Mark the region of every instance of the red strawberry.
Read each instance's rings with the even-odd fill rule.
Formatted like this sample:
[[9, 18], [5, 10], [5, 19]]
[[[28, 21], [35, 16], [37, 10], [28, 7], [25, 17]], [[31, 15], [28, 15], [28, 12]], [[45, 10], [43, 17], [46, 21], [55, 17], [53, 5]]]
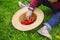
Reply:
[[26, 25], [32, 24], [36, 19], [37, 18], [29, 18], [29, 20], [23, 20], [22, 19], [21, 24]]
[[25, 24], [28, 25], [29, 24], [27, 20], [25, 20]]
[[29, 24], [31, 24], [37, 19], [35, 18], [31, 18], [28, 20]]
[[28, 21], [27, 20], [23, 20], [22, 22], [21, 20], [21, 24], [26, 25], [28, 25]]
[[30, 24], [32, 24], [32, 19], [29, 19], [28, 22]]
[[22, 22], [21, 20], [21, 24], [25, 24], [25, 23], [24, 19]]
[[32, 21], [33, 22], [37, 19], [35, 18], [33, 18]]

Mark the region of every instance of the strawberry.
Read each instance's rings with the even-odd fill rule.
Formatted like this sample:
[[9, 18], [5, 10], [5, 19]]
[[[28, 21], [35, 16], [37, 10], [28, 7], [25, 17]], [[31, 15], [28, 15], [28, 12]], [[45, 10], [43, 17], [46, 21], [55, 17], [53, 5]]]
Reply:
[[36, 19], [37, 18], [29, 18], [29, 20], [23, 20], [22, 19], [21, 24], [26, 25], [32, 24]]
[[25, 24], [25, 23], [24, 19], [22, 22], [21, 20], [21, 24]]
[[25, 20], [25, 24], [28, 25], [29, 24], [27, 20]]
[[32, 24], [32, 19], [29, 19], [28, 22], [30, 24]]
[[30, 18], [28, 21], [29, 24], [31, 24], [37, 19], [35, 18]]
[[26, 25], [28, 25], [28, 21], [27, 20], [23, 20], [22, 22], [21, 20], [21, 24]]
[[32, 21], [33, 22], [37, 19], [35, 18], [33, 18]]

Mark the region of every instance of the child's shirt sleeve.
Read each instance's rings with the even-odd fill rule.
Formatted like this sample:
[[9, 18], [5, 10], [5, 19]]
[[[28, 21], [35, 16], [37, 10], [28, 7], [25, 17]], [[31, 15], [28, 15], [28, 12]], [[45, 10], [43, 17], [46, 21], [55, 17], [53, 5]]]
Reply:
[[57, 3], [52, 3], [53, 8], [58, 11], [60, 11], [60, 1]]
[[43, 0], [32, 0], [30, 3], [30, 7], [34, 8], [33, 9]]

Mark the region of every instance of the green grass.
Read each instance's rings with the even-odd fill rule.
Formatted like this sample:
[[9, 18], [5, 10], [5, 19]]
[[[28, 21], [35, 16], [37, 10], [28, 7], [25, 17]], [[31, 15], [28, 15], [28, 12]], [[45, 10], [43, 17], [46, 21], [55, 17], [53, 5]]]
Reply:
[[[12, 26], [12, 21], [11, 23], [12, 17], [17, 10], [21, 8], [18, 6], [18, 1], [20, 1], [24, 3], [26, 1], [24, 0], [0, 0], [0, 40], [49, 40], [49, 39], [45, 37], [38, 34], [37, 31], [41, 26], [42, 28], [43, 23], [47, 21], [51, 18], [53, 14], [52, 15], [51, 9], [47, 8], [49, 7], [43, 6], [44, 5], [39, 6], [40, 9], [44, 11], [45, 15], [44, 21], [43, 22], [40, 26], [35, 29], [30, 31], [24, 32], [17, 30]], [[59, 35], [60, 37], [60, 25], [59, 24], [54, 28], [52, 29], [50, 33], [53, 39], [54, 40], [60, 40], [60, 39], [59, 39], [54, 36]], [[30, 0], [29, 0], [27, 1], [32, 1]]]

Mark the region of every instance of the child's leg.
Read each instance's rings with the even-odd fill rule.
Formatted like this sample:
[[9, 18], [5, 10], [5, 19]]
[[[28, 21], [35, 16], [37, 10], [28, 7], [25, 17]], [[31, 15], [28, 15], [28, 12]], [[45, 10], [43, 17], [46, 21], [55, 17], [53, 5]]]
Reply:
[[51, 28], [55, 27], [60, 21], [60, 12], [58, 12], [55, 14], [54, 15], [47, 23], [44, 24]]
[[49, 33], [51, 29], [57, 25], [60, 21], [60, 12], [58, 12], [55, 14], [54, 15], [47, 23], [44, 23], [44, 26], [37, 31], [38, 33], [51, 39], [52, 39], [51, 35]]

